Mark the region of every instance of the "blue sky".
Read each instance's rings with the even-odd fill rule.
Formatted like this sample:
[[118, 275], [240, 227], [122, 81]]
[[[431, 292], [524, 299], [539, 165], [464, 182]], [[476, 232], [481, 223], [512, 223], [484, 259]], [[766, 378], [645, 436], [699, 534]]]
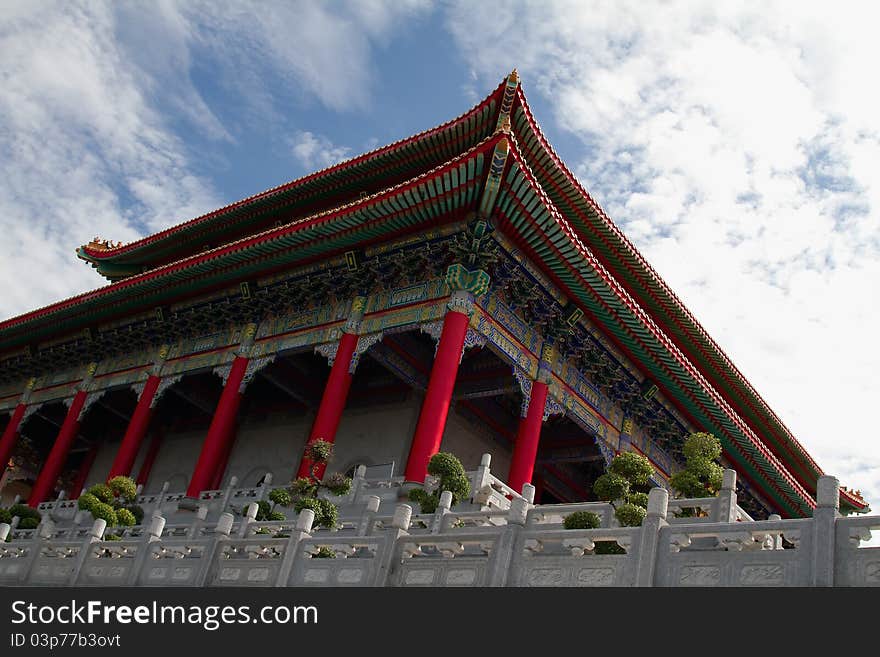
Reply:
[[880, 49], [872, 30], [879, 16], [871, 3], [849, 3], [843, 13], [824, 3], [792, 3], [594, 2], [486, 3], [371, 0], [356, 2], [3, 2], [0, 17], [0, 273], [5, 283], [0, 316], [9, 317], [98, 286], [103, 281], [74, 255], [74, 249], [94, 237], [129, 241], [450, 119], [473, 106], [517, 66], [533, 111], [555, 149], [825, 469], [862, 491], [880, 512], [880, 449], [870, 412], [877, 396], [880, 265], [880, 88], [873, 82]]

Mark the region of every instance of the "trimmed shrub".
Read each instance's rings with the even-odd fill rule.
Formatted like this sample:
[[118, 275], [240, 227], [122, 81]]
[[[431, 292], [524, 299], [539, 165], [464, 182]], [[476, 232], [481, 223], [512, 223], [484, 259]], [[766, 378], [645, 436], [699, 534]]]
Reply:
[[31, 517], [27, 517], [25, 518], [21, 518], [17, 528], [24, 529], [36, 529], [38, 526], [40, 521], [38, 519]]
[[634, 452], [625, 452], [616, 456], [612, 461], [608, 469], [611, 473], [619, 475], [628, 481], [633, 488], [638, 488], [650, 486], [650, 479], [654, 474], [654, 470], [647, 458]]
[[284, 488], [278, 488], [271, 491], [269, 495], [269, 500], [274, 504], [284, 507], [290, 506], [292, 502], [292, 497], [290, 491]]
[[108, 481], [107, 485], [111, 490], [115, 497], [119, 497], [126, 502], [131, 503], [135, 502], [137, 497], [137, 485], [131, 477], [121, 476], [117, 476]]
[[564, 529], [596, 529], [600, 527], [601, 519], [599, 515], [593, 512], [587, 511], [577, 511], [565, 516], [563, 523]]
[[612, 472], [608, 472], [598, 477], [594, 483], [593, 489], [595, 493], [600, 500], [612, 502], [616, 500], [625, 498], [629, 492], [631, 484], [626, 478], [618, 474]]
[[618, 506], [615, 510], [615, 516], [622, 527], [636, 527], [641, 525], [647, 513], [646, 508], [632, 503], [627, 502]]
[[720, 459], [722, 449], [719, 441], [712, 433], [696, 432], [689, 435], [684, 444], [682, 451], [685, 458], [688, 462], [694, 459], [705, 459], [709, 461], [716, 461]]
[[115, 500], [115, 496], [112, 489], [107, 484], [95, 484], [88, 489], [87, 493], [92, 495], [98, 499], [101, 502], [108, 504], [112, 504]]
[[135, 516], [129, 509], [125, 508], [120, 508], [115, 510], [118, 525], [125, 526], [134, 526], [137, 522]]

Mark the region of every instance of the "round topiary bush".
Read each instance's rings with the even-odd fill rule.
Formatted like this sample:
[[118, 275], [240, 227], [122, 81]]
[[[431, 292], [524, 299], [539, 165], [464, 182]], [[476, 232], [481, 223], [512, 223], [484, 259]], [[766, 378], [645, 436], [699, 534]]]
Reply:
[[269, 499], [272, 503], [284, 507], [289, 507], [292, 503], [292, 497], [289, 490], [282, 488], [278, 488], [271, 491], [269, 495]]
[[12, 517], [8, 509], [0, 508], [0, 523], [10, 524]]
[[112, 489], [107, 484], [95, 484], [88, 489], [87, 493], [92, 495], [97, 498], [101, 502], [107, 504], [111, 504], [115, 501], [115, 496]]
[[598, 477], [594, 483], [593, 489], [595, 493], [600, 500], [612, 502], [616, 500], [625, 498], [630, 489], [630, 483], [624, 476], [612, 472], [608, 472]]
[[78, 498], [77, 505], [80, 510], [88, 511], [91, 512], [96, 505], [101, 503], [99, 499], [94, 495], [90, 493], [84, 493]]
[[96, 519], [102, 519], [106, 521], [108, 527], [116, 526], [118, 522], [116, 511], [111, 505], [101, 502], [97, 502], [91, 510], [92, 515]]
[[125, 526], [133, 526], [137, 524], [136, 519], [133, 513], [128, 509], [124, 508], [120, 508], [115, 511], [116, 516], [118, 525]]
[[106, 483], [114, 495], [114, 497], [120, 498], [126, 502], [133, 503], [137, 497], [137, 485], [130, 477], [122, 476], [116, 476]]
[[717, 438], [712, 433], [696, 432], [689, 435], [683, 446], [682, 452], [687, 462], [693, 459], [705, 459], [709, 461], [716, 461], [720, 459], [722, 450], [721, 445]]
[[27, 517], [25, 518], [21, 518], [17, 528], [22, 529], [36, 529], [38, 526], [40, 521], [38, 519], [31, 517]]
[[10, 516], [14, 517], [18, 516], [21, 520], [28, 518], [35, 519], [38, 524], [41, 519], [41, 513], [36, 509], [31, 507], [26, 504], [19, 503], [12, 506], [9, 509]]
[[647, 513], [646, 508], [628, 502], [618, 506], [615, 510], [615, 516], [622, 527], [636, 527], [641, 525]]
[[631, 486], [635, 488], [645, 487], [650, 485], [650, 479], [654, 474], [654, 470], [647, 458], [634, 452], [625, 452], [616, 456], [612, 461], [609, 467], [609, 472], [619, 475], [630, 482]]
[[601, 523], [601, 519], [598, 514], [588, 511], [579, 511], [566, 515], [563, 521], [564, 529], [596, 529], [600, 527]]

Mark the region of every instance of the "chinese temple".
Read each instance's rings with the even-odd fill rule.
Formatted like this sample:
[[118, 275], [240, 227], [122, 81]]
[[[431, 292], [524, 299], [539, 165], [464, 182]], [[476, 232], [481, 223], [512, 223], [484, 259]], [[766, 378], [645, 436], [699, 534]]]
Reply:
[[[593, 501], [592, 484], [617, 452], [635, 451], [652, 461], [658, 486], [682, 466], [682, 441], [693, 431], [710, 431], [723, 442], [722, 466], [736, 471], [737, 503], [753, 517], [801, 518], [813, 514], [822, 470], [672, 291], [560, 160], [541, 132], [514, 71], [478, 105], [447, 123], [127, 244], [95, 238], [76, 254], [109, 281], [103, 287], [0, 322], [0, 507], [18, 496], [33, 507], [59, 496], [75, 499], [85, 487], [118, 475], [132, 475], [147, 494], [164, 488], [185, 493], [182, 503], [226, 486], [234, 474], [242, 486], [257, 486], [269, 472], [279, 484], [307, 472], [306, 443], [320, 438], [336, 444], [329, 470], [352, 474], [358, 467], [417, 484], [425, 481], [428, 459], [438, 451], [452, 452], [472, 471], [486, 453], [513, 492], [533, 483], [536, 504]], [[857, 492], [840, 488], [841, 511], [863, 511], [868, 507]]]

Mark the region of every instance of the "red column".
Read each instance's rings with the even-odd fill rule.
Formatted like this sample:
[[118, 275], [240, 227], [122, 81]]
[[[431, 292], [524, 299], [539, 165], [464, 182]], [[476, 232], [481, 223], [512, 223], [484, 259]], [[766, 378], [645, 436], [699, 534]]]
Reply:
[[128, 476], [132, 473], [132, 469], [150, 420], [152, 413], [151, 405], [160, 382], [161, 378], [150, 374], [140, 396], [136, 407], [127, 427], [126, 431], [108, 474], [107, 480], [117, 476]]
[[548, 385], [539, 381], [533, 381], [530, 394], [527, 414], [525, 418], [521, 418], [513, 452], [507, 483], [514, 491], [521, 492], [524, 484], [531, 482], [539, 443], [544, 411], [548, 392]]
[[404, 477], [406, 481], [421, 483], [425, 481], [429, 458], [439, 451], [445, 426], [469, 321], [468, 316], [461, 312], [450, 310], [445, 316], [441, 335], [430, 377], [428, 386], [411, 446]]
[[69, 451], [76, 437], [80, 423], [78, 418], [88, 394], [80, 389], [75, 395], [58, 435], [52, 447], [48, 457], [39, 474], [28, 501], [29, 506], [35, 507], [46, 500], [53, 490], [56, 482], [66, 460]]
[[[326, 384], [317, 414], [306, 445], [320, 439], [329, 442], [334, 442], [341, 416], [345, 406], [353, 375], [349, 372], [350, 365], [358, 340], [358, 335], [350, 333], [344, 333], [339, 343], [332, 368]], [[296, 477], [309, 477], [311, 469], [311, 462], [304, 453]], [[315, 474], [319, 480], [323, 478], [326, 465], [320, 465]]]
[[0, 439], [0, 477], [3, 474], [19, 437], [19, 426], [26, 410], [27, 406], [25, 403], [19, 403], [16, 407]]
[[231, 438], [230, 427], [235, 421], [241, 398], [240, 387], [246, 371], [248, 359], [241, 356], [236, 356], [219, 401], [186, 493], [188, 498], [198, 498], [202, 490], [209, 490], [223, 455], [226, 443]]

